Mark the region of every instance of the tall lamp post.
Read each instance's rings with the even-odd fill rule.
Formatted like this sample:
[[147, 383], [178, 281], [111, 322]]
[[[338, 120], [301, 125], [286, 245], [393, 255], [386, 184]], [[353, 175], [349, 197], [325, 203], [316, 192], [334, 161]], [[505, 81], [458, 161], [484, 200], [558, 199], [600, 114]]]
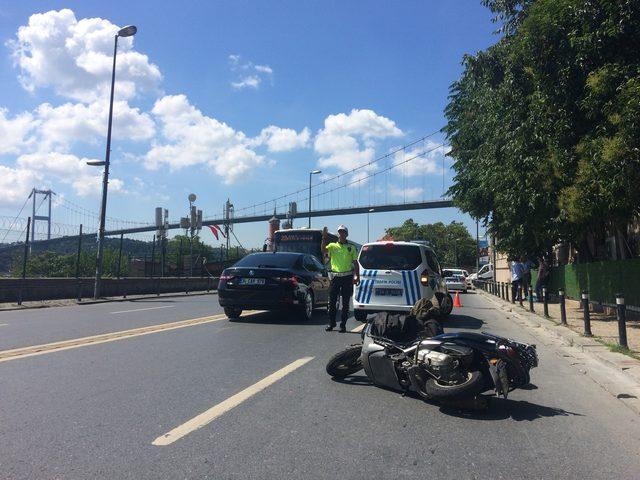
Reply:
[[308, 228], [311, 228], [311, 207], [312, 209], [311, 202], [311, 195], [312, 179], [312, 175], [319, 174], [321, 173], [321, 170], [314, 170], [309, 173], [309, 207], [308, 211], [309, 213], [308, 224]]
[[118, 40], [119, 37], [129, 37], [135, 35], [137, 31], [137, 27], [131, 25], [122, 28], [115, 34], [110, 99], [107, 138], [105, 161], [86, 162], [91, 166], [104, 166], [99, 228], [98, 235], [98, 247], [94, 288], [94, 299], [99, 299], [101, 291], [101, 279], [103, 263], [104, 240], [106, 209], [109, 168], [110, 164], [110, 154], [112, 123], [114, 91], [116, 60]]
[[371, 241], [370, 240], [370, 239], [369, 230], [370, 232], [369, 225], [369, 214], [372, 212], [374, 212], [374, 209], [372, 208], [370, 208], [367, 213], [367, 242]]

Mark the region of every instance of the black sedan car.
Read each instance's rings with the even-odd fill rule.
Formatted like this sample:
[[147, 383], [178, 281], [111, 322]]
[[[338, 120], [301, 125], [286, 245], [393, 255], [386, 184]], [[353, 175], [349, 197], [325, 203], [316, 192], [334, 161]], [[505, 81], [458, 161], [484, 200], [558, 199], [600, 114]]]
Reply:
[[241, 259], [232, 267], [224, 270], [219, 280], [218, 291], [219, 302], [228, 318], [235, 319], [239, 317], [244, 309], [273, 310], [285, 309], [296, 310], [303, 319], [310, 320], [314, 308], [328, 305], [330, 283], [326, 269], [314, 256], [302, 253], [284, 252], [264, 252], [251, 254]]

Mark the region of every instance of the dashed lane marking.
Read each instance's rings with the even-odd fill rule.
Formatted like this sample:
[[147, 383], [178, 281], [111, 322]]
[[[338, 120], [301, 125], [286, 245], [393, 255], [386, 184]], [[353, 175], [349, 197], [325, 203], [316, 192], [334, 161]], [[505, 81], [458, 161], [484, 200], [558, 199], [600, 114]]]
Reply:
[[110, 312], [110, 314], [118, 314], [135, 312], [142, 311], [159, 309], [168, 308], [172, 308], [175, 306], [173, 305], [167, 305], [163, 306], [150, 307], [120, 311]]
[[183, 424], [177, 427], [165, 434], [155, 439], [152, 444], [156, 446], [166, 446], [182, 438], [190, 433], [207, 425], [220, 416], [234, 408], [253, 396], [302, 366], [310, 361], [315, 357], [303, 357], [293, 362], [256, 383], [248, 387], [229, 398], [205, 411]]
[[[127, 330], [61, 341], [38, 345], [18, 348], [9, 350], [0, 351], [0, 363], [13, 360], [56, 352], [87, 346], [111, 342], [146, 335], [199, 325], [219, 321], [226, 319], [226, 315], [222, 314], [212, 316], [202, 317], [186, 320], [143, 327]], [[260, 313], [260, 311], [249, 311], [243, 314], [243, 317]]]

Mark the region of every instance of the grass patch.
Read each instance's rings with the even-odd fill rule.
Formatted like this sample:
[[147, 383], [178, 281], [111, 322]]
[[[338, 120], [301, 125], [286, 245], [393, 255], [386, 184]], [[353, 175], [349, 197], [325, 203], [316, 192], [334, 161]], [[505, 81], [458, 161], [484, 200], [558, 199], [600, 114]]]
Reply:
[[629, 349], [623, 347], [616, 343], [607, 342], [598, 337], [593, 337], [598, 341], [607, 347], [611, 352], [623, 354], [632, 358], [640, 360], [640, 354]]

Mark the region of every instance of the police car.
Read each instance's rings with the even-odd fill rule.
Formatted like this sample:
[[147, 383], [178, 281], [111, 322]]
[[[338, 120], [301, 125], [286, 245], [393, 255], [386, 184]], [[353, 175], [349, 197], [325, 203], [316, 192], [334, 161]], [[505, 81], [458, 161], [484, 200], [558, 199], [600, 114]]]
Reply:
[[426, 245], [416, 242], [378, 242], [368, 243], [362, 246], [358, 259], [360, 270], [360, 284], [354, 289], [353, 302], [355, 319], [365, 322], [367, 314], [382, 311], [408, 312], [417, 301], [422, 298], [431, 299], [435, 296], [440, 302], [442, 312], [445, 316], [450, 314], [453, 307], [453, 301], [442, 276], [442, 270], [432, 249]]

